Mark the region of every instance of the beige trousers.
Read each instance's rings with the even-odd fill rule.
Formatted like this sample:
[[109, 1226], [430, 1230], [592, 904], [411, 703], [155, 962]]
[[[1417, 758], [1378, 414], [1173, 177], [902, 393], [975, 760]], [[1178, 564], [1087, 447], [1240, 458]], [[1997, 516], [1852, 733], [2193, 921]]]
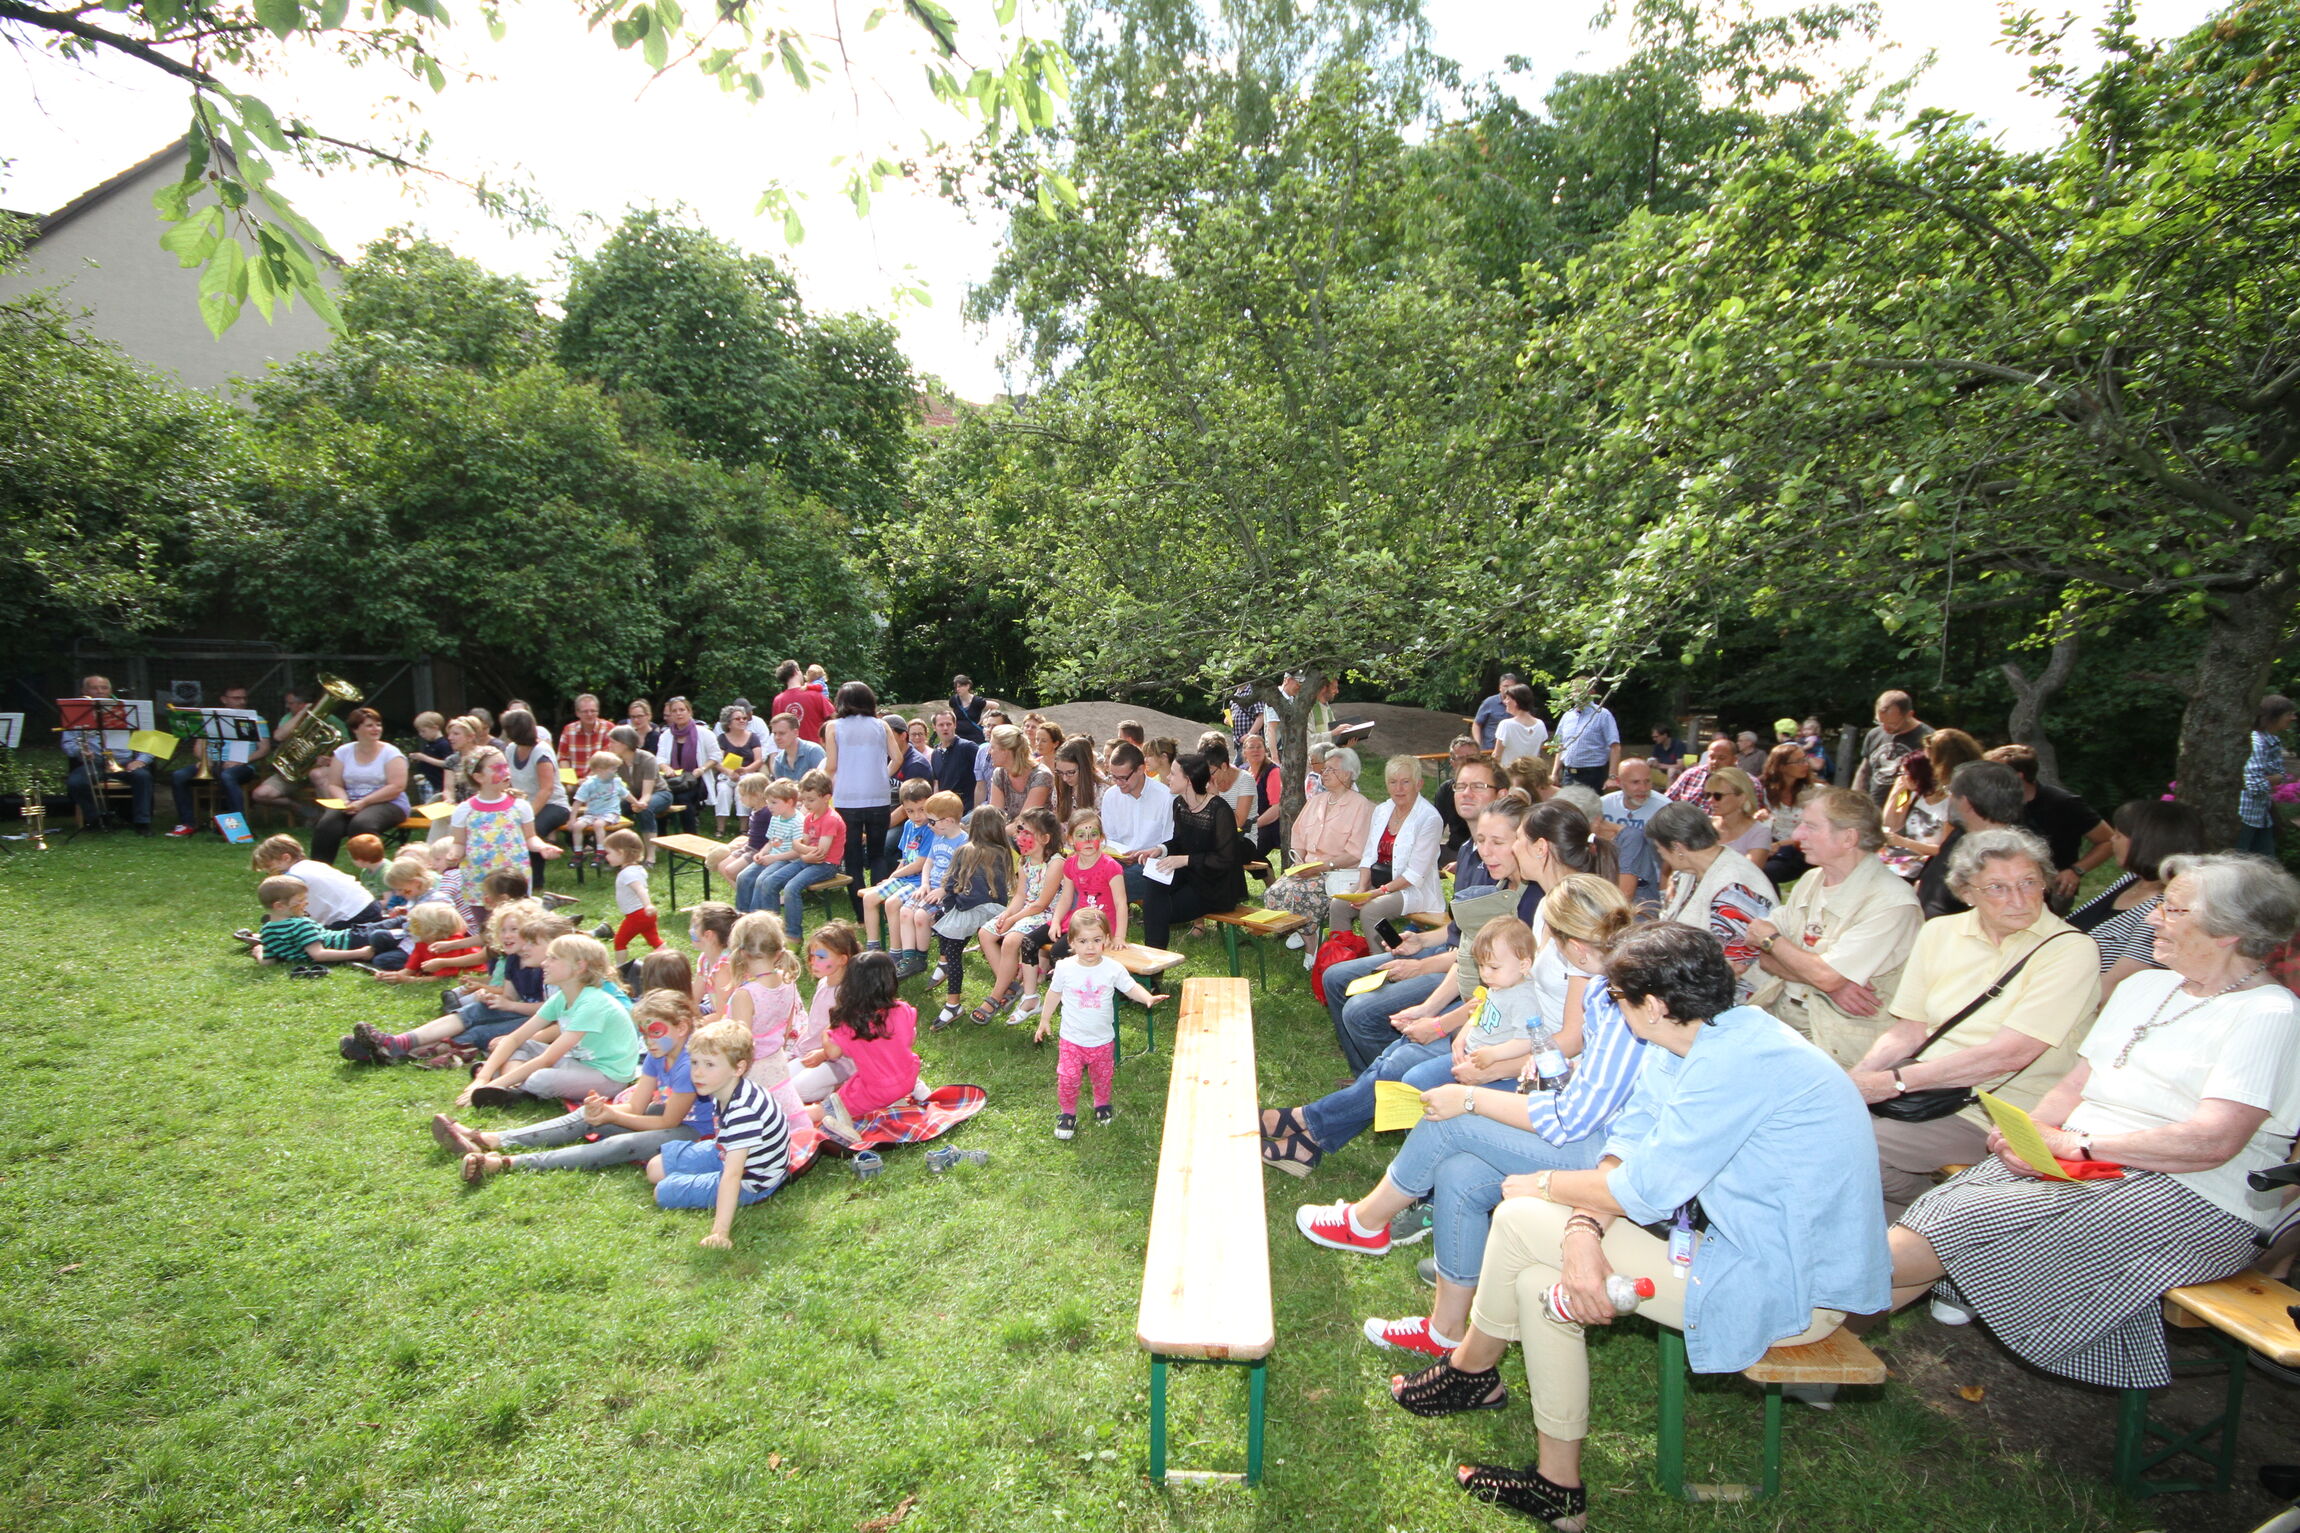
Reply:
[[[1560, 1252], [1569, 1207], [1536, 1198], [1506, 1198], [1494, 1211], [1471, 1319], [1487, 1336], [1521, 1343], [1537, 1429], [1554, 1439], [1578, 1441], [1588, 1436], [1589, 1375], [1583, 1327], [1551, 1320], [1542, 1303], [1547, 1290], [1561, 1279]], [[1668, 1260], [1666, 1242], [1638, 1226], [1616, 1219], [1603, 1238], [1603, 1253], [1614, 1270], [1626, 1276], [1651, 1278], [1657, 1293], [1638, 1307], [1637, 1314], [1673, 1329], [1683, 1329], [1685, 1284]], [[1815, 1309], [1808, 1329], [1775, 1345], [1806, 1345], [1833, 1332], [1844, 1320], [1840, 1310]]]
[[1878, 1149], [1887, 1227], [1897, 1222], [1907, 1207], [1935, 1186], [1935, 1173], [1946, 1164], [1971, 1165], [1988, 1157], [1986, 1133], [1958, 1114], [1925, 1122], [1908, 1122], [1872, 1116]]

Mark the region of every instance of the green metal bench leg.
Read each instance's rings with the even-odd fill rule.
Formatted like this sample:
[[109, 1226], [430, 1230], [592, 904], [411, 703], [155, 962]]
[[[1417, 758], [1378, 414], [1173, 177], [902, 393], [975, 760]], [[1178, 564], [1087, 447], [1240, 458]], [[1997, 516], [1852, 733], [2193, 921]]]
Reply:
[[1778, 1384], [1765, 1385], [1764, 1412], [1764, 1465], [1761, 1495], [1769, 1499], [1779, 1493], [1781, 1479], [1782, 1441], [1784, 1402], [1783, 1387]]
[[[2151, 1421], [2151, 1390], [2133, 1388], [2121, 1390], [2113, 1470], [2114, 1482], [2121, 1493], [2138, 1500], [2153, 1495], [2230, 1488], [2248, 1366], [2245, 1348], [2217, 1331], [2210, 1338], [2219, 1354], [2215, 1360], [2173, 1363], [2175, 1374], [2204, 1372], [2218, 1367], [2226, 1372], [2226, 1385], [2221, 1410], [2215, 1417], [2184, 1433]], [[2185, 1453], [2212, 1466], [2211, 1480], [2149, 1479], [2148, 1472]], [[2151, 1439], [2163, 1439], [2163, 1446], [2151, 1447]]]
[[1267, 1357], [1254, 1361], [1250, 1370], [1250, 1390], [1248, 1451], [1245, 1483], [1249, 1486], [1258, 1485], [1261, 1479], [1264, 1431], [1264, 1412]]
[[1163, 1358], [1154, 1354], [1151, 1363], [1150, 1477], [1154, 1483], [1163, 1484], [1166, 1476], [1166, 1455], [1167, 1365]]
[[1689, 1373], [1681, 1333], [1665, 1326], [1659, 1328], [1658, 1435], [1657, 1470], [1662, 1492], [1681, 1500], [1691, 1500], [1686, 1491], [1684, 1465], [1686, 1397]]
[[1238, 932], [1235, 926], [1224, 924], [1222, 930], [1230, 977], [1240, 977], [1240, 961]]

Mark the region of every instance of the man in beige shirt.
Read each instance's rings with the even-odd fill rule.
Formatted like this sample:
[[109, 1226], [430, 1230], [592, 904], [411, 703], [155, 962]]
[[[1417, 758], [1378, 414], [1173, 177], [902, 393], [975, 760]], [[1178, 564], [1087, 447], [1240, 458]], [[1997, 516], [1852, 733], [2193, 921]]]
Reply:
[[[1979, 1088], [2029, 1111], [2072, 1067], [2099, 1005], [2098, 950], [2093, 940], [2052, 913], [2045, 900], [2055, 877], [2050, 854], [2040, 839], [2023, 830], [1997, 829], [1967, 834], [1951, 856], [1950, 888], [1973, 908], [1926, 922], [1891, 1004], [1895, 1021], [1849, 1072], [1868, 1103], [1940, 1088]], [[1932, 1186], [1941, 1165], [1974, 1163], [1986, 1155], [1990, 1120], [1978, 1104], [1922, 1123], [1874, 1116], [1888, 1223]], [[2004, 987], [1926, 1048], [1930, 1035], [2001, 982]], [[2003, 978], [2018, 962], [2021, 970], [2008, 981]]]
[[1876, 857], [1883, 834], [1878, 810], [1865, 793], [1825, 787], [1807, 795], [1793, 836], [1811, 866], [1770, 919], [1749, 923], [1748, 938], [1759, 950], [1758, 967], [1773, 979], [1757, 990], [1752, 1000], [1806, 1035], [1843, 1067], [1857, 1063], [1888, 1024], [1890, 1007], [1906, 960], [1923, 923], [1914, 893]]

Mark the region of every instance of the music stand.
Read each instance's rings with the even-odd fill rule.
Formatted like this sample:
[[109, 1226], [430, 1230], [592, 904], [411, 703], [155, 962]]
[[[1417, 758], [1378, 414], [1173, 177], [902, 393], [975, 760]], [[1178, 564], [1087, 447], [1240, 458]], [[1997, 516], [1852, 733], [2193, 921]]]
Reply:
[[95, 813], [84, 825], [76, 826], [62, 838], [68, 842], [83, 829], [116, 828], [103, 785], [113, 775], [89, 760], [111, 751], [132, 750], [127, 735], [138, 727], [134, 702], [126, 699], [81, 697], [55, 700], [61, 722], [57, 728], [62, 743], [70, 743], [76, 735], [78, 750], [66, 748], [67, 759], [79, 766], [88, 784], [88, 801]]

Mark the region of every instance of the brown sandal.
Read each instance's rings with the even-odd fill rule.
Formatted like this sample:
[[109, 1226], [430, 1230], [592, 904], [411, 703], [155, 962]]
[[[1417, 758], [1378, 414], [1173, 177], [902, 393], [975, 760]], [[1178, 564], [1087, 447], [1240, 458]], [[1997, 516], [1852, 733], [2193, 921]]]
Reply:
[[461, 1168], [462, 1179], [468, 1184], [475, 1185], [481, 1184], [490, 1175], [508, 1171], [512, 1165], [512, 1157], [500, 1153], [480, 1150], [467, 1153], [464, 1157]]

